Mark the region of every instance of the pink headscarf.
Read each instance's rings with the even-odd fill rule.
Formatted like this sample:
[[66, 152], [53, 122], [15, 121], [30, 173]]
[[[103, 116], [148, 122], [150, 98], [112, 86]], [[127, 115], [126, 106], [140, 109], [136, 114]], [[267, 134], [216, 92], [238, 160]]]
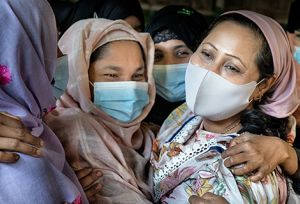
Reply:
[[[154, 102], [155, 92], [154, 82], [152, 76], [152, 71], [154, 52], [154, 46], [149, 34], [137, 32], [124, 21], [120, 20], [114, 21], [103, 19], [89, 19], [77, 22], [66, 31], [59, 42], [59, 46], [62, 52], [68, 56], [69, 78], [66, 92], [60, 99], [60, 103], [65, 107], [58, 107], [52, 114], [48, 114], [47, 121], [49, 125], [59, 137], [65, 149], [67, 157], [73, 169], [78, 170], [87, 167], [99, 168], [104, 173], [100, 181], [103, 185], [101, 192], [97, 195], [97, 199], [95, 203], [136, 203], [150, 203], [152, 192], [152, 173], [149, 164], [152, 142], [154, 135], [152, 131], [140, 122], [147, 116]], [[91, 100], [91, 95], [89, 87], [89, 79], [88, 72], [90, 64], [90, 56], [97, 48], [106, 43], [119, 40], [129, 40], [138, 42], [141, 46], [145, 57], [145, 64], [147, 71], [147, 78], [149, 98], [149, 103], [143, 110], [142, 114], [133, 121], [129, 123], [122, 123], [111, 117], [95, 106]]]
[[278, 118], [282, 118], [290, 116], [297, 108], [299, 105], [300, 101], [297, 94], [296, 83], [296, 71], [292, 53], [292, 49], [290, 46], [288, 38], [285, 32], [282, 28], [276, 21], [269, 17], [251, 11], [243, 10], [238, 11], [232, 11], [224, 13], [223, 15], [236, 13], [244, 16], [254, 22], [260, 29], [266, 38], [272, 54], [274, 67], [274, 71], [275, 81], [269, 92], [273, 92], [266, 99], [264, 104], [259, 106], [262, 111], [267, 114]]

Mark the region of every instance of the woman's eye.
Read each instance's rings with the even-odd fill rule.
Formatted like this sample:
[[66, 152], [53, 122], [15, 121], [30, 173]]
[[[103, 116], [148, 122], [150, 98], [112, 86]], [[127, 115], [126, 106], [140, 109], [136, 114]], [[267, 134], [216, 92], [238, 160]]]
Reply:
[[139, 81], [144, 80], [144, 74], [138, 73], [140, 74], [135, 74], [133, 78], [135, 78], [132, 80], [136, 81]]
[[181, 50], [176, 52], [176, 56], [181, 57], [186, 57], [191, 55], [191, 53], [187, 51]]
[[163, 59], [163, 55], [160, 53], [155, 53], [154, 60], [154, 62], [158, 62], [162, 60]]
[[234, 66], [230, 65], [225, 65], [224, 68], [225, 66], [226, 70], [233, 72], [239, 73], [240, 71], [240, 69]]
[[204, 50], [203, 51], [202, 49], [201, 54], [204, 58], [205, 59], [212, 60], [213, 59], [213, 55], [211, 53]]
[[116, 74], [104, 74], [105, 77], [112, 78], [117, 78], [119, 76]]

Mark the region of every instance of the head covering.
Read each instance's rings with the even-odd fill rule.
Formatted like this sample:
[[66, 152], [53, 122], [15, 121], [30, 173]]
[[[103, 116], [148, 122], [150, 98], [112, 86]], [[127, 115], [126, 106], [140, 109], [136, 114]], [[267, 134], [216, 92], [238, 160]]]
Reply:
[[149, 32], [154, 40], [156, 35], [165, 30], [169, 30], [171, 32], [175, 34], [194, 52], [197, 48], [199, 44], [203, 34], [208, 27], [208, 25], [203, 15], [198, 12], [190, 7], [187, 6], [171, 5], [163, 8], [155, 13], [153, 17], [151, 18], [149, 23], [146, 28], [146, 32]]
[[281, 118], [287, 117], [291, 115], [297, 108], [300, 102], [297, 94], [296, 85], [296, 72], [295, 65], [293, 60], [292, 49], [290, 46], [288, 38], [285, 32], [282, 28], [276, 21], [271, 18], [255, 12], [244, 10], [238, 11], [232, 11], [224, 13], [223, 15], [232, 14], [239, 14], [247, 18], [255, 23], [259, 27], [266, 39], [270, 48], [272, 55], [274, 67], [274, 73], [275, 81], [274, 83], [268, 92], [273, 94], [268, 94], [267, 98], [265, 99], [264, 104], [259, 105], [260, 109], [265, 113], [274, 117]]
[[49, 0], [50, 3], [54, 11], [56, 18], [58, 27], [63, 34], [73, 23], [83, 19], [92, 18], [96, 15], [99, 18], [104, 18], [112, 20], [124, 19], [130, 16], [134, 16], [138, 18], [141, 23], [142, 29], [144, 29], [144, 18], [142, 10], [140, 4], [138, 0], [125, 0], [127, 1], [121, 0], [80, 0], [76, 3], [58, 0]]
[[[19, 0], [0, 0], [0, 7], [1, 12], [0, 19], [0, 46], [1, 50], [0, 55], [0, 112], [6, 112], [12, 115], [19, 117], [23, 124], [30, 130], [32, 135], [42, 138], [45, 144], [43, 151], [44, 155], [39, 159], [35, 159], [29, 156], [22, 155], [18, 162], [13, 165], [1, 165], [1, 171], [7, 175], [0, 179], [1, 190], [4, 196], [1, 196], [0, 202], [17, 203], [32, 203], [39, 202], [48, 203], [73, 202], [79, 194], [80, 185], [76, 187], [68, 177], [75, 177], [74, 173], [67, 175], [62, 174], [67, 166], [65, 159], [64, 151], [58, 139], [48, 127], [42, 122], [42, 117], [55, 106], [55, 99], [52, 93], [51, 82], [54, 72], [56, 64], [56, 34], [55, 19], [50, 6], [47, 1], [41, 0], [29, 0], [25, 1]], [[26, 182], [25, 190], [23, 187]], [[48, 181], [50, 177], [52, 181]]]
[[286, 30], [291, 33], [294, 33], [295, 30], [300, 29], [300, 0], [295, 0], [295, 1], [291, 3], [290, 8]]
[[[149, 94], [150, 102], [144, 109], [144, 114], [132, 122], [134, 123], [141, 122], [150, 110], [153, 104], [155, 92], [154, 82], [152, 77], [153, 57], [153, 43], [149, 35], [145, 33], [139, 33], [132, 29], [125, 21], [119, 20], [114, 21], [103, 19], [90, 19], [86, 20], [83, 20], [70, 27], [60, 40], [58, 44], [63, 54], [68, 55], [69, 79], [67, 87], [67, 91], [73, 99], [79, 103], [81, 109], [85, 112], [99, 111], [98, 109], [91, 100], [91, 95], [89, 85], [89, 79], [88, 72], [90, 64], [90, 58], [92, 53], [100, 46], [110, 42], [121, 40], [129, 40], [138, 42], [141, 46], [145, 57], [145, 64], [147, 71], [147, 76], [149, 87]], [[105, 113], [102, 117], [106, 117]]]
[[[105, 183], [97, 201], [99, 203], [121, 203], [125, 200], [131, 203], [137, 202], [142, 200], [148, 203], [147, 199], [151, 199], [151, 174], [148, 164], [150, 156], [152, 139], [154, 135], [151, 130], [140, 124], [149, 112], [154, 102], [155, 92], [155, 87], [152, 75], [152, 71], [154, 52], [154, 46], [149, 34], [136, 32], [129, 24], [122, 20], [113, 21], [104, 19], [89, 19], [82, 20], [72, 25], [61, 38], [59, 42], [59, 47], [63, 53], [68, 56], [69, 76], [69, 81], [67, 87], [67, 92], [60, 99], [60, 104], [64, 106], [56, 109], [56, 114], [48, 114], [48, 124], [62, 140], [62, 142], [65, 147], [71, 166], [75, 169], [81, 169], [87, 166], [101, 169]], [[149, 103], [143, 110], [142, 114], [130, 123], [121, 123], [96, 107], [91, 100], [88, 71], [90, 66], [90, 59], [91, 55], [98, 47], [107, 43], [121, 40], [127, 40], [139, 42], [145, 57], [145, 65], [147, 72], [147, 78], [149, 97]]]

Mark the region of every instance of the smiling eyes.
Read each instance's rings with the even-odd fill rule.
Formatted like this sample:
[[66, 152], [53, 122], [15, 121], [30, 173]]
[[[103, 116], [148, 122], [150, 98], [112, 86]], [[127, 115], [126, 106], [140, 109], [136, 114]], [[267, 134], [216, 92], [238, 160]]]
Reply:
[[[120, 81], [122, 77], [122, 74], [118, 73], [104, 73], [103, 75], [107, 81]], [[138, 71], [137, 73], [133, 74], [131, 80], [134, 81], [143, 81], [145, 78], [144, 71]]]
[[[183, 58], [189, 58], [193, 53], [187, 48], [183, 48], [181, 49], [173, 50], [172, 53], [173, 51], [172, 55], [173, 57], [182, 59]], [[166, 54], [166, 53], [161, 50], [157, 49], [155, 50], [154, 63], [157, 63], [163, 60]]]
[[[214, 63], [216, 59], [217, 55], [214, 51], [212, 51], [205, 49], [201, 49], [200, 53], [200, 57], [201, 61], [204, 65], [206, 64], [210, 64], [210, 65]], [[225, 71], [235, 73], [239, 73], [241, 72], [239, 67], [236, 65], [230, 60], [226, 60], [223, 64], [223, 69], [224, 67]]]

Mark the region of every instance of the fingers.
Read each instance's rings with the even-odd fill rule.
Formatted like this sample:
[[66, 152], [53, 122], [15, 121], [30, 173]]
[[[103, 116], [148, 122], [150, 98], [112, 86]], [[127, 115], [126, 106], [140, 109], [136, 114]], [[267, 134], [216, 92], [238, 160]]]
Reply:
[[231, 140], [230, 145], [231, 146], [232, 146], [245, 142], [249, 141], [251, 138], [251, 137], [255, 136], [255, 135], [248, 132], [243, 132], [240, 136], [236, 137], [235, 138]]
[[95, 195], [99, 192], [100, 192], [102, 186], [100, 185], [102, 184], [97, 183], [97, 181], [102, 175], [101, 171], [99, 169], [85, 168], [78, 171], [76, 171], [77, 176], [82, 186], [89, 201], [92, 202], [94, 199], [95, 201]]
[[91, 185], [95, 183], [102, 175], [101, 171], [98, 169], [93, 170], [90, 168], [86, 168], [81, 170], [80, 170], [76, 172], [77, 176], [78, 177], [81, 184], [84, 190], [89, 189]]
[[4, 152], [0, 151], [0, 162], [5, 163], [13, 163], [17, 161], [19, 159], [19, 155], [15, 154], [16, 153]]
[[193, 195], [189, 197], [189, 203], [192, 204], [208, 204], [208, 201], [200, 197]]
[[224, 165], [227, 167], [229, 167], [241, 164], [247, 162], [249, 159], [249, 154], [244, 153], [241, 153], [234, 155], [226, 158], [224, 161]]
[[92, 168], [86, 168], [76, 171], [76, 174], [79, 180], [83, 178], [84, 177], [85, 177], [91, 173], [92, 172]]
[[88, 188], [99, 179], [102, 175], [100, 171], [96, 172], [93, 172], [87, 176], [86, 176], [81, 179], [80, 178], [80, 182], [84, 189], [87, 189]]
[[[245, 152], [250, 148], [248, 143], [240, 143], [242, 144], [238, 144], [234, 146], [232, 146], [225, 150], [221, 155], [223, 159], [228, 158], [226, 157], [231, 157], [241, 153]], [[229, 161], [228, 161], [229, 163], [231, 162]], [[228, 165], [227, 167], [229, 167]]]
[[272, 171], [274, 170], [270, 167], [271, 166], [266, 165], [262, 166], [262, 167], [258, 169], [258, 171], [251, 176], [249, 177], [251, 181], [255, 182], [260, 181], [268, 174]]
[[23, 126], [23, 125], [18, 117], [13, 116], [7, 113], [1, 112], [0, 113], [0, 124], [2, 124], [12, 127], [18, 128], [22, 128]]
[[40, 149], [30, 145], [22, 142], [19, 140], [11, 138], [6, 138], [0, 137], [0, 148], [1, 150], [14, 151], [26, 154], [31, 156], [35, 156], [36, 157], [41, 156], [42, 152]]
[[40, 138], [34, 137], [36, 136], [31, 135], [27, 129], [23, 127], [19, 128], [6, 126], [7, 125], [0, 124], [0, 131], [1, 129], [0, 137], [11, 138], [13, 138], [24, 142], [39, 148], [43, 146], [43, 142]]
[[85, 193], [87, 197], [89, 200], [90, 201], [92, 201], [93, 200], [95, 195], [100, 191], [102, 186], [100, 185], [102, 184], [96, 183], [92, 185], [89, 189], [85, 190]]
[[258, 169], [260, 167], [255, 163], [251, 162], [247, 162], [247, 163], [240, 165], [231, 169], [232, 173], [238, 176], [240, 176], [250, 174]]

